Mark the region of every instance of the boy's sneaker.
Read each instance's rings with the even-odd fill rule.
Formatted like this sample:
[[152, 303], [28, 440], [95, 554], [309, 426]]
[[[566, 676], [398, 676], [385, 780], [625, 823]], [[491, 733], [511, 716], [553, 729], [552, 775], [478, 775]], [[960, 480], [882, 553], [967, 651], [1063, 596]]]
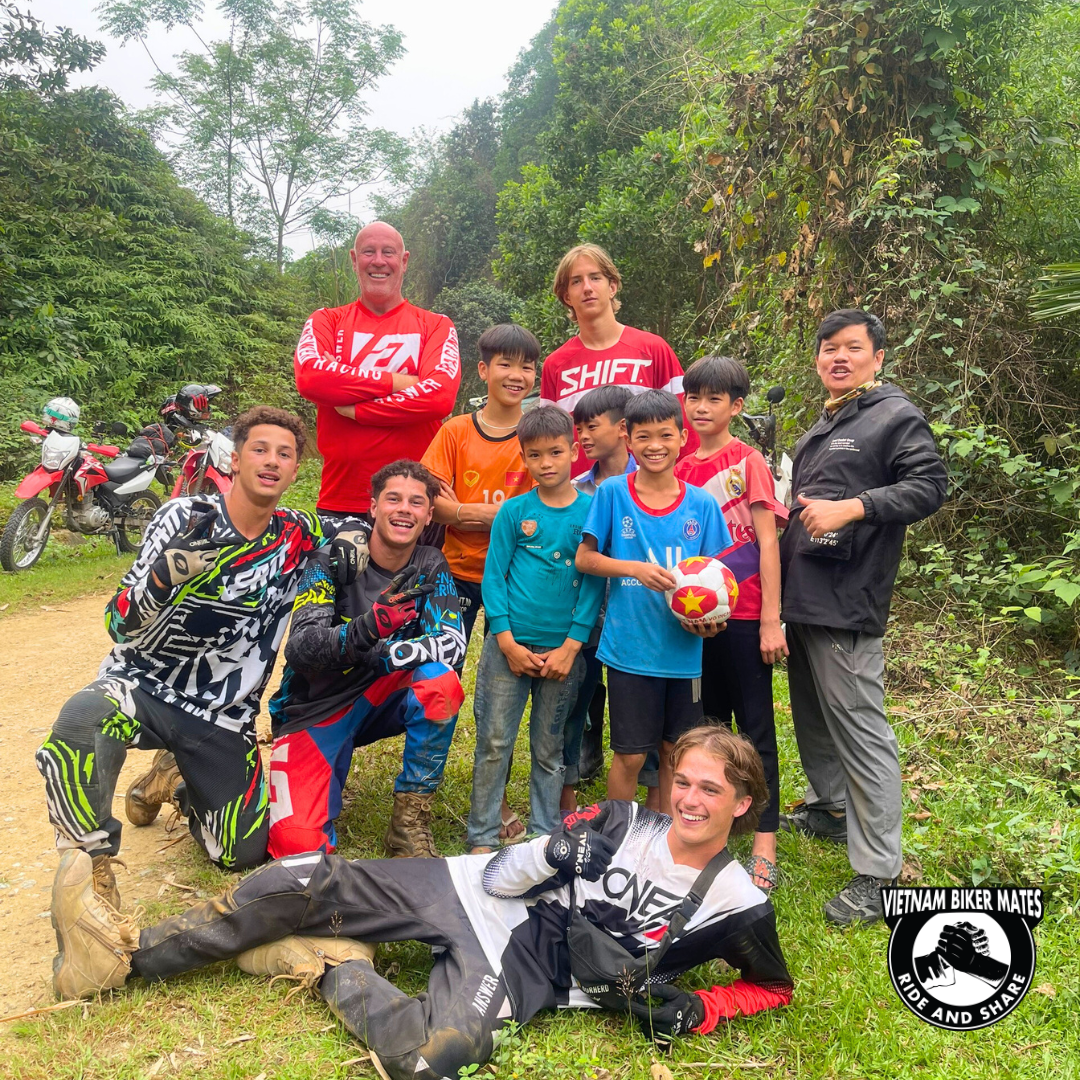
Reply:
[[880, 887], [884, 884], [893, 884], [893, 879], [880, 879], [867, 875], [858, 875], [842, 889], [838, 895], [825, 904], [824, 912], [827, 919], [837, 925], [847, 925], [858, 922], [870, 924], [880, 920], [883, 916], [883, 904]]
[[785, 815], [780, 815], [780, 830], [796, 832], [838, 843], [846, 843], [847, 839], [846, 816], [836, 817], [827, 811], [812, 807], [803, 804]]
[[345, 938], [290, 935], [277, 941], [248, 950], [236, 957], [237, 965], [248, 974], [294, 979], [305, 987], [314, 987], [327, 969], [349, 961], [364, 961], [373, 964], [376, 950], [374, 943], [361, 942]]
[[148, 771], [134, 780], [127, 792], [125, 799], [125, 810], [127, 818], [135, 826], [145, 826], [151, 824], [157, 817], [162, 805], [167, 802], [175, 804], [175, 789], [183, 780], [174, 756], [171, 752], [163, 749], [157, 752]]
[[130, 955], [138, 948], [139, 930], [134, 921], [122, 915], [95, 892], [92, 858], [79, 848], [63, 852], [53, 886], [51, 907], [52, 923], [57, 936], [58, 952], [53, 965], [53, 986], [57, 997], [62, 1000], [90, 997], [104, 990], [122, 987], [130, 972]]

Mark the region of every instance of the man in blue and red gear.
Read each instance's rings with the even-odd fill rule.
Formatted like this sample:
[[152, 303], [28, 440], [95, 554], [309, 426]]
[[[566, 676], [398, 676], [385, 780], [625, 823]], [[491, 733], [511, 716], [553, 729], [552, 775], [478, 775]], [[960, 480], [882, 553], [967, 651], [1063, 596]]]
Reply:
[[[316, 310], [306, 322], [295, 353], [294, 369], [298, 393], [317, 405], [317, 443], [324, 463], [317, 510], [324, 525], [339, 526], [346, 519], [365, 517], [370, 523], [371, 478], [383, 465], [402, 459], [420, 460], [444, 419], [452, 412], [461, 379], [457, 334], [450, 318], [415, 307], [403, 298], [402, 285], [409, 257], [399, 232], [383, 222], [373, 222], [358, 233], [350, 256], [359, 283], [360, 297], [350, 305]], [[441, 526], [433, 526], [427, 542], [441, 543]]]
[[464, 691], [454, 669], [463, 659], [466, 648], [458, 597], [442, 551], [419, 544], [421, 533], [430, 522], [440, 483], [419, 463], [403, 459], [381, 468], [372, 478], [372, 524], [366, 553], [352, 583], [346, 586], [322, 553], [313, 559], [301, 583], [295, 606], [282, 685], [269, 706], [274, 740], [271, 754], [269, 851], [274, 858], [310, 851], [334, 852], [336, 844], [334, 821], [341, 809], [342, 793], [355, 748], [404, 733], [403, 767], [395, 783], [393, 816], [385, 840], [390, 856], [438, 857], [430, 829], [431, 807], [443, 773]]

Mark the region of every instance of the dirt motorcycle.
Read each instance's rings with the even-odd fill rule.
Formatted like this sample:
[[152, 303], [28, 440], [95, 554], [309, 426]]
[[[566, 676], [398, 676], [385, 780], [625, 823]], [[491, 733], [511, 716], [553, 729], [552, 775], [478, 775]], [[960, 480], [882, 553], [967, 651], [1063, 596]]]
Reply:
[[[171, 479], [164, 470], [167, 457], [155, 445], [143, 456], [122, 455], [118, 446], [85, 442], [70, 430], [71, 424], [44, 427], [28, 419], [19, 426], [41, 445], [41, 462], [17, 487], [14, 495], [23, 500], [12, 513], [0, 538], [0, 563], [6, 571], [26, 570], [35, 564], [45, 548], [57, 510], [63, 505], [64, 528], [85, 535], [111, 535], [118, 553], [136, 553], [141, 546], [146, 527], [162, 501], [149, 487], [155, 478]], [[111, 427], [112, 434], [127, 436], [127, 428], [118, 423]], [[94, 435], [105, 435], [104, 425], [95, 425]], [[138, 437], [131, 446], [139, 454]]]
[[231, 468], [231, 456], [234, 447], [228, 429], [217, 431], [207, 425], [210, 414], [210, 400], [222, 392], [221, 388], [213, 384], [190, 384], [166, 400], [160, 411], [165, 423], [175, 434], [180, 448], [185, 451], [177, 464], [177, 477], [171, 492], [171, 497], [213, 493], [226, 493], [232, 487]]
[[782, 452], [777, 458], [777, 417], [773, 410], [784, 400], [786, 393], [784, 386], [777, 385], [771, 388], [766, 395], [768, 410], [767, 414], [757, 415], [741, 414], [741, 419], [746, 423], [751, 435], [761, 448], [769, 465], [774, 478], [776, 499], [787, 506], [791, 491], [793, 463], [787, 452]]

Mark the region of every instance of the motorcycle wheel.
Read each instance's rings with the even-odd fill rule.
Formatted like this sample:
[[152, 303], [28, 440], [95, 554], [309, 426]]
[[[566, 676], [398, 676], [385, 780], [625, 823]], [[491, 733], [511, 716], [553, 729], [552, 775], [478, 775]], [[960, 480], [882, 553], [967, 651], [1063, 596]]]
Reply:
[[142, 546], [145, 530], [157, 509], [161, 506], [161, 499], [152, 491], [146, 490], [135, 495], [124, 504], [120, 511], [117, 523], [119, 546], [122, 551], [129, 553], [137, 553]]
[[0, 538], [0, 564], [5, 570], [13, 572], [29, 569], [40, 557], [48, 540], [49, 532], [47, 528], [36, 545], [32, 543], [32, 537], [39, 529], [48, 511], [48, 505], [43, 499], [33, 498], [23, 502], [14, 509]]

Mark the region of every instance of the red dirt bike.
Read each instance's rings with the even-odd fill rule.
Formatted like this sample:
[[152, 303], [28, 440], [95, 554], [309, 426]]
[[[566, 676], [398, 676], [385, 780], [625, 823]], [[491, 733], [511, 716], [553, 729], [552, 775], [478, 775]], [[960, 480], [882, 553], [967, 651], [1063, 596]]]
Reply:
[[211, 399], [221, 392], [221, 388], [212, 384], [188, 384], [179, 393], [166, 400], [160, 412], [170, 430], [175, 433], [180, 448], [186, 451], [177, 464], [177, 478], [171, 493], [172, 498], [189, 495], [229, 491], [232, 485], [231, 470], [231, 458], [233, 444], [226, 431], [218, 432], [208, 426]]
[[[15, 495], [24, 501], [13, 511], [0, 538], [0, 564], [7, 571], [21, 571], [32, 567], [44, 550], [57, 509], [63, 504], [65, 529], [87, 535], [110, 534], [119, 553], [134, 553], [140, 549], [146, 527], [162, 501], [149, 487], [154, 478], [165, 476], [165, 457], [153, 450], [144, 457], [122, 455], [118, 446], [83, 442], [77, 434], [52, 428], [44, 428], [33, 421], [25, 421], [19, 426], [41, 445], [41, 462], [16, 488]], [[123, 425], [113, 426], [113, 434], [128, 434]], [[103, 426], [95, 427], [94, 435], [105, 434]], [[111, 459], [103, 463], [98, 457]]]

